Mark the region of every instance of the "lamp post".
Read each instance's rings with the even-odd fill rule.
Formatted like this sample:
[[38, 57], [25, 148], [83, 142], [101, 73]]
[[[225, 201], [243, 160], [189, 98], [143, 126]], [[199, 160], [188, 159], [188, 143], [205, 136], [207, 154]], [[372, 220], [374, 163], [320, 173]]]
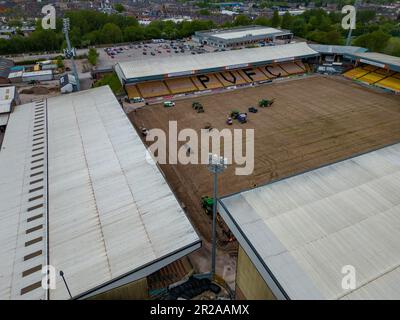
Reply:
[[212, 251], [211, 274], [211, 278], [214, 278], [215, 274], [216, 264], [216, 226], [217, 204], [217, 188], [218, 184], [217, 182], [218, 174], [223, 172], [227, 167], [227, 159], [219, 156], [215, 154], [209, 154], [208, 167], [209, 171], [213, 173], [213, 206], [212, 229]]
[[67, 49], [65, 53], [66, 57], [70, 59], [72, 64], [73, 71], [75, 78], [77, 89], [77, 91], [80, 91], [80, 84], [77, 69], [74, 60], [74, 51], [72, 47], [70, 42], [69, 35], [70, 23], [69, 18], [64, 18], [63, 21], [63, 32], [64, 32], [67, 44]]

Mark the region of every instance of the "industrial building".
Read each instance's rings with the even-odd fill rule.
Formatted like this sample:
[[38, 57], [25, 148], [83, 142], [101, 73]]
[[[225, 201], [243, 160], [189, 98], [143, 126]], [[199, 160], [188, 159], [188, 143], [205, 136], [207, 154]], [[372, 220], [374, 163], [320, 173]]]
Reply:
[[8, 76], [12, 67], [14, 66], [14, 62], [12, 60], [3, 58], [0, 58], [0, 84], [5, 84], [9, 83]]
[[[240, 244], [236, 280], [236, 297], [241, 299], [400, 299], [400, 242], [399, 216], [400, 210], [400, 143], [383, 148], [255, 188], [219, 199], [219, 212]], [[349, 270], [354, 270], [354, 287], [348, 286], [348, 282], [342, 282], [349, 274]]]
[[10, 86], [6, 87], [0, 87], [0, 130], [4, 131], [9, 119], [9, 115], [13, 112], [14, 108], [19, 102], [18, 92], [15, 87], [16, 86]]
[[[147, 298], [147, 277], [158, 270], [183, 257], [201, 246], [201, 241], [189, 221], [156, 164], [146, 153], [146, 149], [109, 87], [105, 86], [17, 106], [11, 114], [0, 153], [0, 281], [0, 299], [48, 299], [125, 298]], [[43, 266], [51, 266], [55, 272], [55, 282], [50, 282], [50, 289], [41, 288]], [[65, 283], [59, 272], [63, 272]]]
[[201, 44], [208, 45], [218, 48], [237, 48], [254, 45], [261, 42], [262, 43], [281, 44], [290, 43], [293, 38], [293, 33], [287, 30], [282, 30], [270, 27], [256, 26], [249, 26], [247, 27], [243, 27], [228, 29], [220, 29], [209, 31], [197, 31], [192, 37], [193, 40]]
[[51, 70], [42, 70], [38, 71], [24, 72], [22, 76], [22, 80], [23, 82], [38, 81], [48, 81], [53, 80], [53, 71]]

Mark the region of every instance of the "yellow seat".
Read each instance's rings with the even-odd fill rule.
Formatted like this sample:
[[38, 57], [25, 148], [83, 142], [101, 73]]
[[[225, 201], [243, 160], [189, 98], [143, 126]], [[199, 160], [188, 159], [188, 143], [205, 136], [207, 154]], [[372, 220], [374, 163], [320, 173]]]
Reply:
[[182, 93], [196, 91], [197, 89], [195, 85], [193, 83], [190, 78], [178, 78], [176, 79], [171, 79], [165, 80], [165, 82], [172, 93]]
[[191, 78], [193, 82], [199, 90], [205, 90], [209, 89], [222, 88], [223, 86], [222, 84], [217, 78], [214, 74], [206, 74], [204, 75], [199, 75], [192, 77]]
[[371, 84], [379, 81], [383, 79], [385, 76], [374, 72], [371, 72], [357, 79], [359, 80], [366, 83]]
[[351, 79], [356, 79], [361, 77], [367, 74], [369, 71], [363, 69], [359, 67], [356, 68], [352, 69], [343, 74], [345, 75], [344, 76]]
[[261, 81], [270, 79], [258, 68], [254, 68], [248, 67], [250, 68], [245, 68], [240, 70], [239, 72], [242, 77], [248, 82]]
[[268, 78], [273, 78], [286, 76], [289, 74], [278, 65], [268, 65], [266, 66], [260, 67], [260, 68]]
[[305, 71], [306, 73], [307, 69], [305, 65], [302, 61], [296, 61], [295, 63], [302, 69], [303, 69], [304, 73]]
[[219, 80], [222, 84], [223, 86], [227, 87], [247, 83], [237, 71], [227, 71], [223, 72], [220, 72], [217, 74], [216, 75]]
[[279, 64], [281, 68], [287, 72], [289, 74], [298, 74], [306, 72], [294, 62], [287, 62], [285, 63], [281, 63]]
[[125, 88], [126, 91], [129, 99], [131, 99], [137, 97], [142, 97], [137, 88], [135, 85], [126, 85]]
[[400, 79], [393, 77], [388, 77], [376, 83], [376, 85], [381, 87], [393, 90], [397, 92], [400, 92]]
[[163, 81], [153, 81], [151, 82], [145, 82], [137, 84], [137, 86], [143, 97], [146, 98], [162, 96], [171, 94], [167, 87], [166, 86]]

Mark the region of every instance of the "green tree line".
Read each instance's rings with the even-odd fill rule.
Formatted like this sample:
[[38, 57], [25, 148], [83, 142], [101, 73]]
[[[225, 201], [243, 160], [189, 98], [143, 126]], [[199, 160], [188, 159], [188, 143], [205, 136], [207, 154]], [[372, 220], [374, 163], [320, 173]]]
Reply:
[[[153, 21], [147, 26], [140, 25], [136, 19], [116, 14], [110, 15], [88, 10], [72, 11], [66, 13], [71, 25], [70, 38], [73, 46], [79, 48], [102, 44], [141, 41], [157, 38], [174, 39], [192, 36], [196, 31], [216, 28], [242, 26], [254, 24], [281, 28], [291, 30], [296, 36], [322, 44], [344, 44], [348, 31], [341, 28], [342, 14], [337, 12], [328, 13], [322, 9], [308, 10], [297, 16], [292, 16], [287, 12], [281, 17], [276, 10], [271, 18], [260, 16], [253, 20], [244, 15], [239, 15], [231, 22], [217, 26], [210, 20], [201, 20], [185, 21], [178, 23], [171, 21]], [[353, 34], [352, 45], [365, 47], [372, 51], [382, 52], [393, 55], [400, 56], [400, 26], [398, 22], [386, 19], [382, 17], [377, 17], [375, 11], [365, 10], [357, 12], [357, 24]], [[57, 51], [66, 46], [62, 32], [62, 21], [58, 18], [56, 30], [43, 30], [38, 22], [36, 31], [27, 37], [17, 34], [9, 40], [0, 39], [0, 54], [8, 54], [30, 52]]]

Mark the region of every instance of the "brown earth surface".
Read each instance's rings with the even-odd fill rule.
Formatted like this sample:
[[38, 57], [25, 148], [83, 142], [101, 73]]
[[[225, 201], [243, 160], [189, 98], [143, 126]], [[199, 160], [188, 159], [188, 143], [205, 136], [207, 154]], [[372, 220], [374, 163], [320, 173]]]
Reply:
[[[255, 129], [255, 137], [254, 172], [247, 176], [235, 176], [235, 165], [231, 165], [219, 178], [219, 196], [226, 195], [263, 184], [307, 170], [312, 169], [390, 144], [400, 141], [400, 96], [375, 91], [340, 77], [335, 78], [331, 77], [317, 76], [275, 83], [176, 101], [176, 106], [172, 108], [164, 108], [162, 104], [147, 106], [129, 114], [130, 119], [137, 129], [144, 127], [148, 129], [160, 128], [168, 132], [168, 120], [178, 121], [178, 129], [193, 128], [198, 131], [208, 122], [216, 129], [230, 128]], [[212, 195], [212, 177], [205, 165], [185, 165], [179, 164], [160, 166], [177, 197], [186, 210], [190, 219], [204, 240], [209, 241], [211, 232], [211, 220], [204, 212], [200, 204], [201, 195]], [[249, 106], [256, 106], [260, 110], [256, 114], [248, 113], [249, 120], [245, 125], [235, 122], [231, 127], [225, 124], [226, 118], [232, 109], [238, 109], [246, 113]], [[256, 105], [261, 98], [275, 98], [275, 102], [271, 108], [260, 108]], [[235, 244], [224, 246], [224, 234], [219, 227], [219, 247], [228, 250], [234, 250]], [[206, 113], [196, 113], [191, 107], [193, 100], [203, 104]]]

